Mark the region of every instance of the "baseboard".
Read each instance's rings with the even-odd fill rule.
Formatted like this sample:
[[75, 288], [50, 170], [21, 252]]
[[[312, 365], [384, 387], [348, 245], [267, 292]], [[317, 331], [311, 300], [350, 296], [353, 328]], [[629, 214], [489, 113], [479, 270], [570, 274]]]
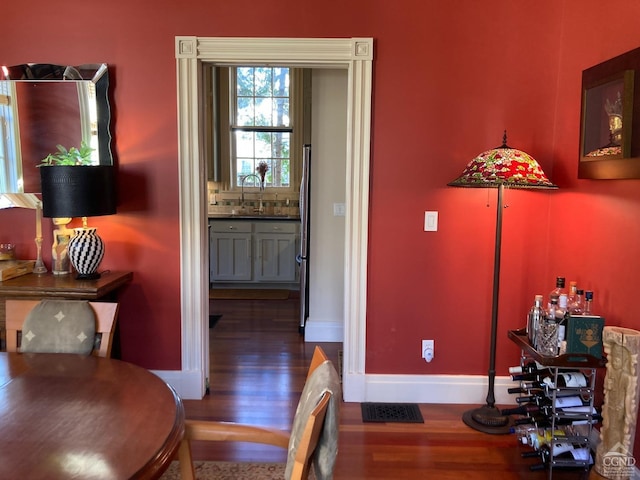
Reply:
[[152, 370], [151, 372], [155, 374], [172, 387], [182, 399], [196, 400], [200, 400], [204, 397], [205, 392], [201, 390], [201, 377], [202, 373], [199, 371], [168, 371]]
[[[344, 400], [348, 402], [402, 402], [460, 404], [482, 404], [486, 402], [487, 388], [487, 376], [453, 375], [381, 375], [377, 374], [357, 375], [345, 373]], [[151, 371], [174, 388], [182, 399], [201, 399], [205, 395], [200, 390], [200, 371]], [[507, 388], [514, 386], [511, 377], [496, 377], [494, 387], [496, 403], [502, 405], [515, 404], [514, 396], [507, 393]], [[316, 339], [312, 340], [308, 337], [309, 331], [305, 329], [305, 340], [311, 342], [336, 341], [332, 340]], [[322, 333], [328, 330], [317, 330]]]
[[305, 326], [305, 342], [343, 342], [344, 334], [344, 327], [342, 323], [330, 321], [324, 321], [312, 319], [308, 319]]
[[[404, 402], [458, 404], [485, 404], [488, 388], [487, 376], [456, 375], [392, 375], [370, 374], [361, 376], [346, 374], [345, 401], [356, 402]], [[511, 405], [516, 403], [513, 395], [507, 393], [507, 388], [513, 387], [513, 379], [506, 377], [495, 377], [494, 390], [495, 400], [498, 405]]]

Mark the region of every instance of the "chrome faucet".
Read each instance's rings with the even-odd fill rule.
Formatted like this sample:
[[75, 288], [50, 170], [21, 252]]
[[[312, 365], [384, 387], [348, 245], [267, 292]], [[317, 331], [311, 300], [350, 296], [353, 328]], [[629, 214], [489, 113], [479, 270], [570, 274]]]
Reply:
[[[249, 174], [242, 177], [241, 178], [241, 207], [245, 208], [244, 207], [245, 200], [244, 193], [244, 188], [245, 180], [250, 177], [254, 177], [257, 179], [260, 190], [264, 189], [263, 188], [262, 185], [262, 181], [260, 177], [256, 174]], [[260, 198], [260, 203], [262, 203], [261, 199]]]

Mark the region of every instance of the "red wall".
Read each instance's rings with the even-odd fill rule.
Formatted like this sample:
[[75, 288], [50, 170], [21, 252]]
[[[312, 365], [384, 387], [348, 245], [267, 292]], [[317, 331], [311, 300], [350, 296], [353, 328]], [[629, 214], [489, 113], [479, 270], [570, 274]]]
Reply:
[[[571, 0], [455, 2], [400, 0], [395, 2], [343, 1], [251, 3], [197, 0], [184, 5], [174, 1], [103, 2], [99, 6], [77, 1], [59, 4], [39, 0], [7, 7], [0, 35], [0, 64], [45, 62], [73, 64], [106, 61], [111, 67], [120, 202], [118, 215], [91, 220], [108, 244], [102, 268], [134, 270], [134, 282], [123, 291], [121, 317], [124, 358], [152, 369], [180, 369], [179, 214], [174, 39], [175, 35], [322, 37], [374, 36], [375, 40], [374, 90], [366, 372], [416, 374], [485, 374], [487, 367], [496, 192], [447, 187], [475, 154], [500, 144], [503, 130], [508, 128], [509, 144], [533, 154], [561, 189], [551, 193], [507, 191], [503, 243], [497, 374], [506, 375], [506, 366], [517, 362], [518, 350], [506, 340], [505, 330], [521, 326], [535, 294], [549, 292], [558, 273], [595, 290], [595, 307], [612, 323], [640, 329], [640, 305], [634, 298], [640, 261], [637, 251], [640, 238], [640, 180], [604, 181], [577, 180], [581, 70], [640, 45], [640, 4], [634, 0]], [[0, 241], [19, 243], [19, 252], [34, 252], [31, 229], [32, 213], [0, 212]], [[419, 339], [436, 339], [436, 359], [429, 365], [419, 358]], [[422, 232], [423, 210], [439, 210], [439, 232]], [[27, 32], [51, 32], [54, 25], [61, 25], [44, 40]]]

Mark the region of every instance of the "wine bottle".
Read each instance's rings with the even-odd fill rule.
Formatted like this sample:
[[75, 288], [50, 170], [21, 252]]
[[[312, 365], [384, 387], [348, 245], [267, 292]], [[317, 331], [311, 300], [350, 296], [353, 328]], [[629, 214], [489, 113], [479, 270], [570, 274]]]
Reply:
[[534, 372], [516, 374], [512, 374], [511, 377], [513, 381], [536, 381], [540, 382], [545, 378], [553, 375], [553, 371], [549, 368], [545, 368]]
[[559, 371], [555, 377], [557, 381], [557, 386], [554, 382], [554, 375], [547, 376], [542, 379], [542, 383], [547, 385], [551, 388], [587, 388], [587, 378], [583, 372], [579, 371]]
[[598, 414], [594, 407], [586, 406], [582, 404], [578, 406], [558, 407], [554, 407], [551, 405], [524, 404], [519, 406], [500, 410], [502, 415], [543, 415], [548, 416], [554, 413], [564, 414], [568, 416], [585, 416]]
[[[521, 405], [524, 404], [528, 404], [540, 406], [553, 405], [553, 399], [544, 394], [536, 394], [527, 396], [523, 396], [516, 398], [516, 402]], [[556, 397], [555, 404], [556, 408], [576, 407], [584, 405], [582, 398], [578, 395], [572, 395], [570, 396], [562, 396]]]
[[[531, 386], [532, 387], [520, 386], [518, 387], [512, 387], [507, 389], [507, 393], [512, 394], [518, 394], [533, 395], [539, 393], [546, 392], [545, 390], [539, 387]], [[522, 384], [535, 383], [533, 382], [522, 382]]]
[[529, 466], [530, 471], [538, 471], [547, 469], [552, 459], [555, 461], [560, 460], [573, 460], [581, 462], [575, 465], [576, 467], [580, 467], [593, 464], [593, 460], [590, 449], [584, 446], [568, 444], [555, 443], [551, 445], [544, 445], [537, 451], [538, 455], [541, 459], [540, 463]]
[[522, 365], [508, 367], [509, 374], [537, 373], [542, 370], [549, 370], [537, 362], [536, 361], [526, 362], [526, 363]]
[[534, 414], [513, 419], [513, 424], [520, 426], [534, 426], [538, 428], [545, 428], [569, 426], [578, 427], [584, 427], [590, 424], [596, 424], [602, 421], [602, 416], [597, 412], [592, 414], [590, 419], [585, 415], [584, 415], [578, 419], [562, 417], [557, 417], [553, 423], [551, 418], [547, 416], [538, 414]]

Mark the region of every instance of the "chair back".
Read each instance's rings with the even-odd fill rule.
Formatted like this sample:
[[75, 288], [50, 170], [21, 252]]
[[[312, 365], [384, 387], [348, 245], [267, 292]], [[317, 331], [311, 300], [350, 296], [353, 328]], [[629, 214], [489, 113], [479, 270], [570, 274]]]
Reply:
[[[96, 319], [96, 336], [100, 335], [99, 347], [94, 348], [92, 352], [93, 356], [106, 357], [110, 357], [119, 306], [117, 303], [103, 302], [88, 302], [94, 312]], [[26, 318], [29, 313], [41, 300], [22, 300], [6, 299], [6, 342], [7, 352], [18, 352], [20, 346], [19, 339], [22, 332], [22, 327]]]
[[301, 398], [295, 417], [291, 434], [283, 431], [261, 426], [233, 423], [202, 420], [186, 420], [185, 435], [178, 452], [180, 475], [183, 480], [196, 479], [191, 450], [190, 441], [245, 442], [266, 444], [288, 449], [289, 453], [285, 471], [285, 478], [292, 480], [302, 480], [308, 478], [312, 464], [315, 458], [317, 478], [324, 480], [332, 477], [333, 469], [337, 448], [339, 406], [341, 399], [341, 390], [339, 377], [333, 365], [320, 347], [316, 345]]
[[316, 478], [328, 478], [332, 476], [333, 466], [337, 452], [337, 441], [339, 417], [340, 387], [338, 374], [321, 347], [316, 346], [306, 381], [293, 423], [289, 447], [289, 455], [286, 470], [292, 480], [307, 479], [314, 459], [316, 464]]

